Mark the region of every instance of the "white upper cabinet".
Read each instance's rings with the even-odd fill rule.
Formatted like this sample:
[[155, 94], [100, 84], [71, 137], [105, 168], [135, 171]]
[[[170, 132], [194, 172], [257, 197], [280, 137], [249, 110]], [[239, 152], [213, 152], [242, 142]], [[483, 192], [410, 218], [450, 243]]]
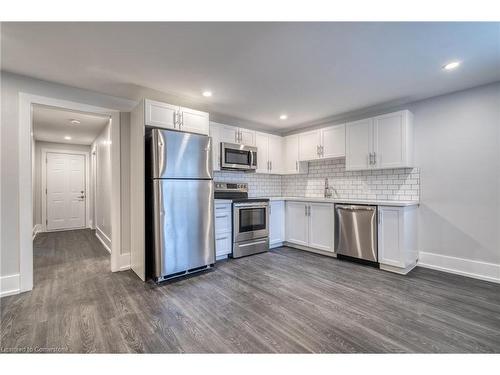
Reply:
[[158, 127], [170, 129], [176, 129], [177, 123], [177, 119], [179, 107], [169, 104], [154, 101], [145, 99], [145, 125]]
[[209, 114], [205, 112], [195, 110], [183, 107], [179, 108], [180, 115], [179, 126], [181, 131], [196, 133], [207, 135], [209, 134]]
[[283, 153], [282, 174], [291, 174], [308, 173], [308, 162], [299, 162], [299, 137], [300, 136], [296, 135], [285, 136], [283, 142]]
[[255, 131], [223, 124], [218, 124], [219, 130], [220, 142], [234, 143], [238, 144], [242, 144], [250, 146], [255, 146]]
[[257, 173], [280, 174], [282, 173], [282, 161], [283, 157], [282, 152], [282, 137], [259, 132], [255, 132], [255, 144], [257, 148]]
[[413, 165], [413, 124], [411, 111], [400, 111], [393, 113], [373, 118], [373, 137], [374, 167], [379, 169], [407, 167]]
[[378, 169], [413, 167], [413, 124], [411, 112], [405, 110], [359, 121], [348, 123], [346, 126], [346, 170], [355, 170]]
[[145, 125], [182, 131], [209, 135], [209, 115], [208, 113], [195, 110], [189, 108], [181, 107], [165, 103], [145, 99]]
[[320, 154], [321, 158], [336, 158], [345, 156], [345, 124], [341, 124], [321, 129], [321, 145]]
[[320, 158], [320, 151], [319, 153], [321, 142], [321, 134], [320, 130], [316, 130], [298, 134], [299, 146], [299, 160], [302, 161], [316, 160]]
[[344, 157], [345, 155], [345, 124], [341, 124], [339, 125], [331, 126], [317, 130], [307, 132], [298, 134], [299, 144], [299, 160], [303, 161], [318, 160], [318, 159]]
[[346, 170], [361, 170], [370, 169], [371, 165], [370, 161], [372, 149], [372, 119], [366, 119], [346, 124]]

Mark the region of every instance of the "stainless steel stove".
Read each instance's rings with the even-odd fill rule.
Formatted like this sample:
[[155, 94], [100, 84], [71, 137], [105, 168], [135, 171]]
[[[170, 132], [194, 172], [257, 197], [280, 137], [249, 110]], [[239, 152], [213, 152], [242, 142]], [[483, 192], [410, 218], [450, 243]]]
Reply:
[[232, 201], [232, 216], [233, 220], [232, 233], [233, 244], [232, 253], [232, 258], [237, 258], [263, 252], [268, 251], [269, 247], [269, 199], [261, 198], [248, 198], [248, 184], [241, 183], [215, 182], [215, 186], [214, 195], [215, 199], [227, 199]]

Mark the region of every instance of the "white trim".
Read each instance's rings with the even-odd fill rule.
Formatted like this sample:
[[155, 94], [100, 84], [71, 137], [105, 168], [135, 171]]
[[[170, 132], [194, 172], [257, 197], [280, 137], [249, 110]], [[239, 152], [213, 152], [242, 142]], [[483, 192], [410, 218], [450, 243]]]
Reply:
[[96, 233], [95, 231], [96, 236], [100, 241], [108, 252], [111, 254], [111, 248], [110, 250], [111, 242], [111, 241], [107, 235], [98, 228], [96, 228]]
[[[90, 203], [91, 199], [89, 179], [90, 179], [90, 169], [89, 165], [90, 153], [85, 151], [77, 151], [48, 148], [41, 148], [41, 162], [42, 166], [41, 171], [41, 178], [42, 224], [44, 231], [48, 231], [46, 224], [47, 220], [46, 201], [47, 197], [45, 193], [47, 186], [46, 174], [47, 170], [46, 169], [47, 165], [46, 161], [47, 157], [47, 153], [57, 153], [75, 155], [84, 155], [85, 159], [85, 192], [86, 196], [85, 203], [85, 219], [84, 226], [80, 228], [75, 228], [73, 229], [78, 229], [90, 227]], [[73, 228], [65, 228], [62, 230], [69, 230]]]
[[491, 263], [467, 259], [449, 256], [426, 252], [419, 252], [419, 260], [417, 265], [420, 267], [433, 269], [469, 277], [492, 282], [500, 283], [500, 264]]
[[111, 207], [112, 240], [111, 265], [111, 271], [119, 271], [119, 258], [121, 246], [121, 207], [120, 164], [120, 113], [116, 110], [53, 98], [19, 92], [19, 99], [19, 207], [19, 232], [20, 292], [28, 291], [33, 288], [33, 242], [32, 238], [33, 220], [33, 208], [32, 193], [33, 189], [32, 172], [32, 105], [38, 104], [78, 111], [104, 114], [111, 117], [111, 135], [112, 147], [111, 152], [112, 164], [112, 183], [111, 190], [112, 194]]
[[0, 277], [0, 298], [20, 293], [20, 274], [15, 274], [11, 275]]
[[42, 224], [38, 223], [33, 227], [32, 238], [34, 240], [37, 234], [41, 232], [43, 232], [43, 228]]
[[388, 264], [379, 263], [379, 268], [382, 270], [388, 271], [394, 273], [400, 274], [402, 275], [406, 275], [417, 266], [417, 262], [414, 262], [404, 268], [397, 266], [388, 265]]
[[119, 262], [119, 270], [122, 271], [129, 270], [131, 267], [131, 254], [129, 253], [125, 253], [127, 254], [120, 254]]
[[285, 241], [284, 240], [283, 245], [284, 246], [296, 249], [310, 252], [326, 256], [331, 257], [337, 258], [337, 254], [335, 252], [331, 252], [318, 249], [293, 243]]

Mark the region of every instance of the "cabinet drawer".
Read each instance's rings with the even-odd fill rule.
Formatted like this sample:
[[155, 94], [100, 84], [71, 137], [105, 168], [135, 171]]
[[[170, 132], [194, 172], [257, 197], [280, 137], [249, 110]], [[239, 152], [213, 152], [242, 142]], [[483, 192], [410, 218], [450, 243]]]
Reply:
[[215, 214], [215, 234], [220, 233], [231, 232], [232, 228], [232, 216], [230, 211], [222, 211], [220, 212], [216, 211]]
[[216, 254], [217, 257], [225, 255], [230, 254], [232, 249], [231, 248], [232, 245], [231, 232], [228, 232], [224, 233], [216, 234], [215, 238]]

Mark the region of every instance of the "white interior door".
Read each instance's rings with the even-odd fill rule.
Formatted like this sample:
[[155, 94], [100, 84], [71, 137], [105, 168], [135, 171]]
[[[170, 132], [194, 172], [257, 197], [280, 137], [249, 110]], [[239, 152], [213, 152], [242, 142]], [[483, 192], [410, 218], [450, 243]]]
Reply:
[[48, 152], [46, 162], [46, 222], [47, 230], [57, 230], [81, 228], [85, 227], [85, 207], [86, 202], [85, 185], [85, 156], [76, 154], [52, 153]]

